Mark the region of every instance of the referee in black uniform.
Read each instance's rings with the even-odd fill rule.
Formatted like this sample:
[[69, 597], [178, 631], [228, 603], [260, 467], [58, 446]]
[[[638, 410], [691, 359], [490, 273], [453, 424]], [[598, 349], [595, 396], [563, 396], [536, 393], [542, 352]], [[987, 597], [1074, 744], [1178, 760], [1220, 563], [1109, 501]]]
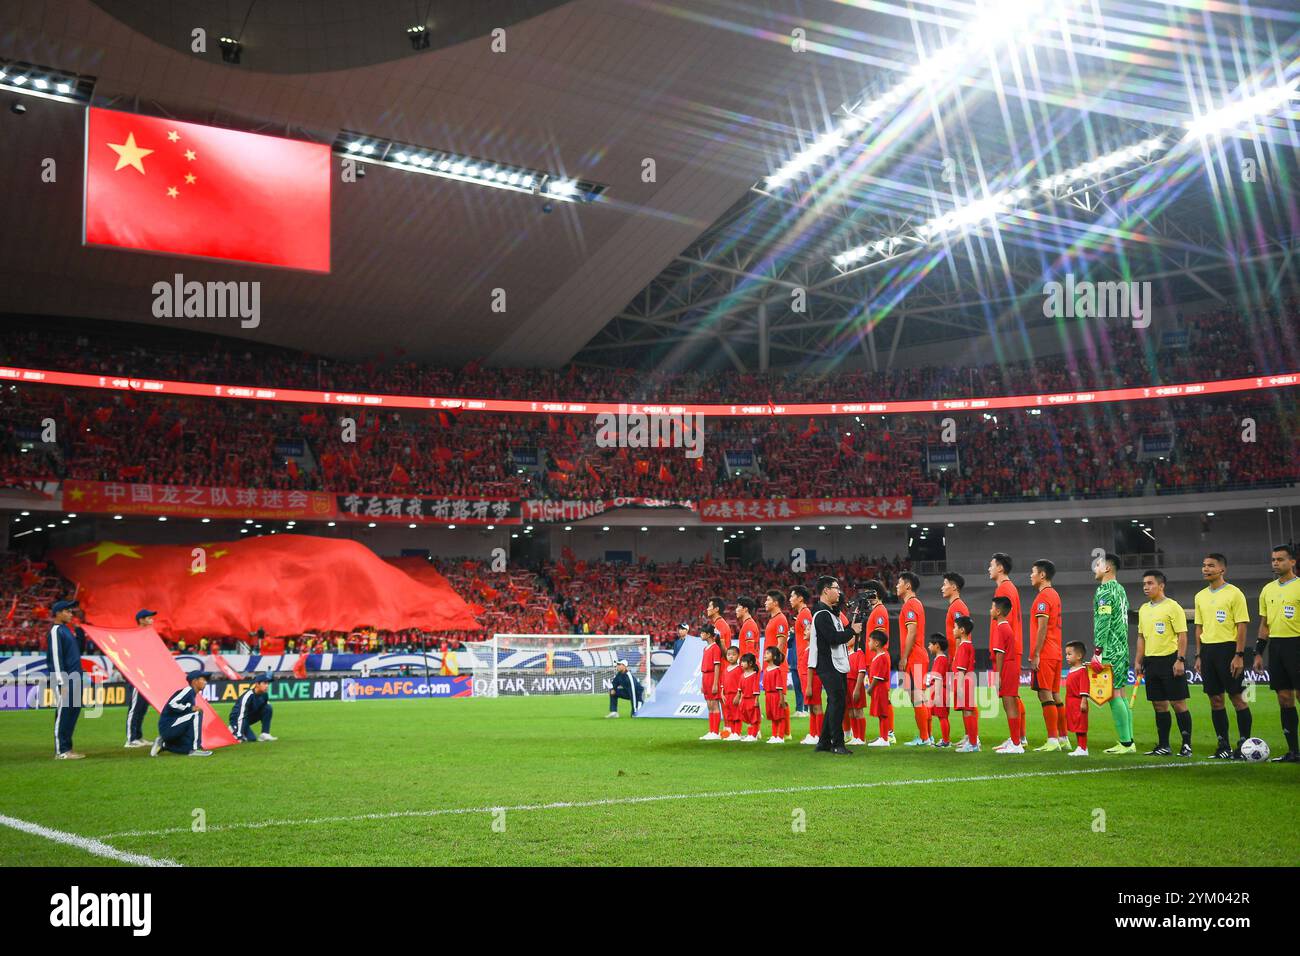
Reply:
[[846, 629], [836, 609], [842, 596], [839, 582], [832, 576], [821, 576], [817, 582], [818, 602], [814, 605], [812, 614], [813, 638], [809, 643], [809, 667], [815, 669], [827, 695], [827, 701], [821, 734], [815, 751], [830, 752], [839, 755], [851, 755], [845, 746], [842, 723], [845, 711], [847, 691], [846, 678], [849, 668], [847, 645], [855, 631], [860, 632], [863, 625], [855, 622], [853, 630]]

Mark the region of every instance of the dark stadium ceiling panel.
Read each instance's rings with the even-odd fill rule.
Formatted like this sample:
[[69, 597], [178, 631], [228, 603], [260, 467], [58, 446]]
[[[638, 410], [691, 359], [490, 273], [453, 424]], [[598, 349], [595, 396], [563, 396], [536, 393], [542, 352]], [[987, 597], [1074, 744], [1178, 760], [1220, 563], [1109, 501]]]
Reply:
[[[256, 331], [207, 328], [274, 344], [351, 356], [404, 353], [424, 360], [555, 366], [574, 358], [601, 364], [749, 367], [852, 361], [883, 367], [897, 348], [1035, 320], [1024, 294], [1061, 268], [1154, 280], [1171, 299], [1222, 297], [1242, 269], [1261, 263], [1263, 284], [1276, 283], [1300, 232], [1287, 194], [1297, 179], [1295, 113], [1162, 176], [1135, 200], [1118, 187], [1009, 226], [955, 235], [917, 265], [873, 265], [841, 275], [830, 260], [846, 249], [909, 229], [1002, 181], [1032, 182], [1139, 139], [1173, 133], [1191, 116], [1190, 93], [1220, 104], [1249, 76], [1294, 77], [1300, 45], [1300, 14], [1289, 4], [1257, 9], [1133, 0], [1016, 0], [1010, 11], [1051, 2], [1071, 4], [1068, 24], [1031, 48], [927, 72], [917, 63], [969, 33], [975, 0], [882, 4], [797, 0], [584, 0], [563, 4], [246, 3], [0, 0], [0, 56], [95, 78], [95, 105], [332, 143], [345, 130], [607, 186], [601, 201], [577, 208], [522, 194], [371, 165], [362, 180], [334, 186], [333, 272], [318, 276], [82, 248], [80, 241], [83, 118], [79, 107], [33, 99], [24, 115], [0, 111], [5, 152], [19, 160], [0, 165], [6, 229], [0, 243], [0, 311], [182, 324], [150, 315], [151, 285], [182, 270], [188, 280], [260, 279], [263, 321]], [[877, 97], [913, 75], [921, 82], [828, 163], [780, 190], [764, 190], [765, 179], [836, 121], [841, 106]], [[1225, 205], [1223, 178], [1246, 144], [1258, 153], [1269, 176], [1245, 209]], [[428, 49], [414, 50], [404, 31], [424, 8], [436, 25]], [[228, 30], [241, 39], [240, 63], [224, 63], [213, 42]], [[189, 52], [189, 29], [207, 23], [208, 54]], [[485, 31], [505, 23], [508, 53], [492, 54]], [[58, 183], [39, 182], [40, 162], [57, 160]], [[809, 290], [808, 312], [789, 308], [794, 289]], [[496, 288], [506, 290], [506, 312], [490, 310]], [[1241, 243], [1242, 235], [1274, 236], [1264, 248]], [[796, 30], [805, 33], [805, 51], [790, 48]], [[647, 157], [656, 162], [654, 181], [642, 178]]]

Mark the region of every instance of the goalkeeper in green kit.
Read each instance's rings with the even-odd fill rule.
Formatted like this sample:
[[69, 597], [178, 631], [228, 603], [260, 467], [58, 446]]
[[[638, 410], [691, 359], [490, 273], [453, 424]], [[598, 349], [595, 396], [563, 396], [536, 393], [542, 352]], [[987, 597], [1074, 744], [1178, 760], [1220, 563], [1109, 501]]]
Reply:
[[1110, 664], [1113, 674], [1113, 694], [1109, 705], [1119, 743], [1104, 751], [1108, 754], [1137, 753], [1132, 734], [1132, 712], [1121, 691], [1128, 682], [1129, 664], [1128, 625], [1129, 606], [1126, 593], [1116, 578], [1119, 561], [1118, 555], [1107, 553], [1094, 566], [1095, 577], [1099, 584], [1094, 599], [1094, 653], [1093, 666], [1098, 669], [1104, 664]]

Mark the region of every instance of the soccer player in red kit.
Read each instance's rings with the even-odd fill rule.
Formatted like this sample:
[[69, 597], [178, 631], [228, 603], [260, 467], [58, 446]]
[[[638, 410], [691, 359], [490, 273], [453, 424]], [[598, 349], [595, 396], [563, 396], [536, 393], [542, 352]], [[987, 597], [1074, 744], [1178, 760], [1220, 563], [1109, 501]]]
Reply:
[[891, 659], [888, 650], [888, 636], [884, 631], [876, 630], [869, 633], [870, 648], [874, 653], [869, 666], [870, 690], [870, 715], [879, 719], [879, 737], [867, 745], [871, 747], [889, 747], [893, 728], [893, 709], [889, 698], [890, 688]]
[[755, 656], [751, 654], [743, 654], [740, 659], [744, 673], [741, 679], [741, 719], [747, 726], [747, 732], [741, 741], [748, 742], [756, 742], [759, 736], [761, 720], [758, 699], [760, 691], [761, 677]]
[[722, 710], [725, 724], [724, 739], [730, 742], [739, 740], [742, 736], [740, 711], [741, 707], [740, 695], [743, 671], [739, 662], [739, 648], [732, 646], [726, 650], [726, 664], [724, 668], [722, 680]]
[[[996, 583], [995, 596], [1005, 596], [1011, 601], [1012, 609], [1008, 622], [1015, 636], [1017, 659], [1022, 656], [1024, 630], [1022, 621], [1020, 597], [1018, 591], [1010, 579], [1013, 563], [1009, 555], [999, 552], [992, 556], [988, 570], [989, 578]], [[1016, 705], [1022, 736], [1019, 740], [1006, 742], [1023, 746], [1028, 743], [1025, 737], [1025, 710], [1023, 701], [1017, 696]], [[995, 622], [990, 621], [990, 654], [992, 657], [992, 639]]]
[[1087, 741], [1090, 680], [1088, 669], [1083, 663], [1087, 655], [1085, 646], [1079, 641], [1067, 643], [1065, 650], [1069, 671], [1065, 684], [1065, 713], [1066, 729], [1076, 735], [1077, 747], [1067, 756], [1088, 756]]
[[698, 739], [705, 740], [716, 740], [721, 739], [720, 731], [722, 723], [722, 698], [723, 684], [722, 680], [723, 658], [721, 643], [717, 631], [707, 626], [702, 636], [706, 643], [701, 662], [701, 686], [708, 710], [709, 731]]
[[951, 746], [950, 735], [948, 688], [949, 660], [947, 653], [947, 640], [943, 635], [937, 633], [929, 635], [927, 650], [933, 656], [928, 675], [927, 702], [933, 716], [939, 720], [941, 732], [941, 740], [933, 743], [935, 747], [946, 748]]
[[910, 571], [902, 571], [896, 583], [896, 594], [903, 603], [898, 617], [901, 649], [900, 660], [904, 662], [905, 678], [913, 704], [918, 733], [916, 737], [905, 746], [931, 746], [931, 714], [926, 702], [926, 675], [929, 669], [930, 660], [925, 645], [926, 638], [924, 609], [915, 592], [921, 587], [919, 577]]
[[[959, 642], [955, 632], [954, 623], [956, 618], [960, 616], [971, 617], [969, 609], [960, 593], [965, 586], [964, 576], [956, 572], [948, 572], [943, 575], [941, 587], [941, 594], [947, 605], [945, 613], [945, 635], [950, 654], [954, 661]], [[957, 746], [968, 741], [964, 736]]]
[[[783, 695], [788, 685], [788, 661], [787, 644], [789, 633], [788, 619], [782, 610], [783, 594], [778, 590], [770, 590], [765, 593], [764, 604], [768, 619], [764, 627], [763, 651], [765, 656], [768, 647], [776, 647], [781, 651], [782, 662], [778, 685]], [[764, 676], [764, 693], [772, 689], [769, 685], [773, 681]]]
[[[864, 630], [866, 635], [878, 629], [887, 635], [883, 646], [888, 651], [889, 631], [889, 618], [887, 609], [884, 604], [886, 592], [883, 584], [877, 580], [870, 580], [864, 586], [869, 601], [873, 601]], [[893, 744], [895, 740], [893, 733], [893, 716], [892, 703], [889, 703], [889, 743]], [[869, 665], [876, 653], [869, 639], [866, 652]]]
[[782, 652], [776, 645], [765, 648], [764, 655], [765, 665], [763, 679], [765, 706], [772, 732], [767, 743], [782, 743], [789, 734], [789, 713], [783, 680], [784, 672], [784, 657]]
[[976, 664], [973, 641], [974, 620], [967, 615], [957, 616], [954, 622], [954, 633], [959, 641], [954, 655], [952, 667], [955, 675], [952, 687], [952, 704], [962, 715], [966, 737], [954, 750], [959, 753], [978, 752], [980, 748], [976, 678]]
[[865, 745], [867, 696], [866, 687], [869, 664], [863, 635], [858, 635], [852, 642], [853, 649], [849, 656], [849, 671], [847, 675], [847, 696], [845, 712], [846, 745]]
[[1035, 751], [1057, 751], [1068, 748], [1068, 738], [1063, 721], [1065, 716], [1061, 696], [1062, 639], [1061, 626], [1061, 603], [1059, 594], [1051, 584], [1056, 570], [1054, 563], [1046, 559], [1038, 559], [1031, 567], [1030, 582], [1037, 592], [1031, 606], [1030, 655], [1029, 666], [1032, 676], [1031, 686], [1036, 691], [1043, 710], [1048, 740]]
[[710, 597], [706, 607], [706, 615], [708, 622], [718, 633], [721, 647], [723, 651], [732, 644], [732, 629], [723, 615], [725, 605], [723, 597]]
[[815, 670], [808, 667], [809, 648], [812, 637], [812, 614], [809, 606], [810, 592], [802, 586], [794, 586], [789, 595], [790, 606], [796, 614], [793, 638], [796, 646], [799, 678], [802, 685], [805, 704], [809, 711], [809, 731], [801, 743], [807, 745], [817, 745], [820, 736], [822, 715], [821, 698], [822, 690], [820, 680]]
[[760, 658], [760, 631], [758, 623], [754, 616], [756, 603], [752, 598], [740, 597], [736, 601], [735, 613], [738, 624], [738, 638], [742, 659], [747, 654], [753, 655], [756, 661]]
[[994, 626], [992, 649], [999, 696], [1006, 710], [1009, 732], [1008, 742], [994, 749], [996, 753], [1011, 754], [1022, 754], [1026, 751], [1019, 742], [1022, 738], [1021, 719], [1016, 703], [1019, 699], [1020, 657], [1020, 642], [1009, 621], [1012, 608], [1010, 599], [1002, 595], [995, 595], [990, 611]]

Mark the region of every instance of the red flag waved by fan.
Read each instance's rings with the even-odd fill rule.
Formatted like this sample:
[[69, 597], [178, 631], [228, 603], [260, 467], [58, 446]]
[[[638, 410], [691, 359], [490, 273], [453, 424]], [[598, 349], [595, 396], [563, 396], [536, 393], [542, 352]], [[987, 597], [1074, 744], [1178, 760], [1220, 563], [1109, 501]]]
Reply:
[[91, 107], [87, 110], [84, 239], [87, 244], [265, 264], [322, 272], [330, 271], [330, 146]]
[[298, 656], [292, 668], [292, 672], [296, 678], [305, 679], [307, 675], [307, 649], [304, 647], [303, 651]]
[[217, 668], [228, 680], [237, 681], [241, 679], [239, 674], [229, 663], [219, 651], [214, 647], [211, 652], [211, 656], [214, 664]]

